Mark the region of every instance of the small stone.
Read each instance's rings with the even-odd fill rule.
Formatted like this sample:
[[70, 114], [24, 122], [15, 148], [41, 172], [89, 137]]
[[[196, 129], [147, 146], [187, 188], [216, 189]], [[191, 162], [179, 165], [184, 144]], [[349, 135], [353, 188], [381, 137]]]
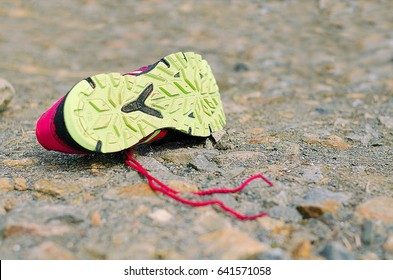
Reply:
[[260, 137], [252, 138], [248, 140], [248, 143], [253, 144], [265, 144], [269, 143], [276, 142], [276, 138], [271, 136], [266, 136], [264, 137]]
[[200, 153], [197, 150], [193, 149], [180, 149], [175, 152], [168, 152], [162, 155], [162, 158], [168, 161], [179, 164], [187, 164], [195, 157]]
[[148, 184], [144, 183], [137, 183], [137, 184], [129, 186], [121, 187], [113, 187], [109, 190], [103, 195], [103, 198], [109, 200], [113, 200], [128, 199], [144, 197], [149, 196], [154, 196], [156, 193], [152, 190]]
[[228, 179], [232, 179], [232, 178], [236, 177], [242, 173], [246, 170], [244, 167], [235, 167], [233, 168], [232, 168], [224, 172], [224, 176]]
[[329, 136], [329, 140], [324, 140], [320, 142], [324, 145], [325, 145], [333, 147], [340, 150], [345, 150], [351, 147], [351, 145], [350, 145], [341, 138], [335, 135], [331, 135], [333, 136]]
[[318, 166], [309, 166], [305, 167], [302, 171], [303, 171], [302, 179], [305, 181], [310, 183], [317, 182], [321, 181], [324, 177], [322, 173], [321, 166], [317, 165]]
[[239, 62], [240, 63], [236, 63], [234, 67], [234, 71], [237, 72], [245, 72], [249, 70], [249, 68], [246, 64]]
[[365, 220], [362, 226], [361, 239], [362, 243], [366, 245], [369, 245], [373, 243], [375, 234], [374, 230], [374, 226], [373, 222], [369, 220]]
[[387, 251], [391, 253], [393, 253], [393, 234], [392, 234], [390, 235], [389, 235], [386, 241], [383, 246], [383, 248]]
[[273, 248], [268, 251], [259, 255], [258, 258], [258, 259], [269, 260], [288, 260], [292, 258], [282, 249], [280, 248]]
[[59, 180], [46, 179], [42, 179], [37, 181], [34, 185], [34, 190], [41, 193], [53, 196], [59, 196], [61, 197], [68, 194], [77, 193], [81, 191], [81, 188], [75, 184], [70, 182], [67, 182]]
[[15, 91], [13, 87], [7, 80], [0, 78], [0, 112], [5, 110], [8, 105], [11, 101], [15, 95]]
[[351, 194], [347, 193], [337, 192], [333, 192], [329, 190], [322, 188], [315, 188], [310, 191], [306, 194], [304, 198], [306, 202], [313, 202], [311, 203], [318, 202], [322, 202], [328, 200], [333, 200], [338, 201], [344, 204], [348, 202], [348, 201], [351, 197]]
[[342, 207], [342, 206], [341, 202], [333, 200], [328, 200], [319, 202], [311, 203], [305, 203], [297, 206], [296, 208], [302, 216], [302, 217], [306, 219], [311, 218], [319, 218], [326, 213], [335, 213], [338, 209]]
[[334, 127], [337, 128], [345, 128], [349, 126], [350, 126], [351, 122], [348, 120], [340, 118], [338, 118], [334, 123]]
[[221, 172], [221, 171], [215, 163], [210, 161], [203, 155], [198, 155], [194, 158], [193, 158], [189, 164], [195, 169], [199, 171], [206, 172]]
[[14, 189], [18, 191], [26, 191], [28, 188], [27, 184], [27, 180], [24, 178], [14, 178]]
[[14, 188], [15, 187], [11, 184], [11, 180], [8, 178], [0, 178], [0, 191], [9, 192], [7, 191], [12, 191]]
[[298, 222], [302, 220], [302, 216], [293, 208], [284, 206], [273, 206], [269, 211], [269, 216], [276, 219], [282, 219], [283, 221], [290, 222], [294, 222], [294, 223]]
[[196, 192], [200, 190], [196, 187], [196, 186], [185, 181], [177, 180], [170, 180], [172, 181], [168, 181], [168, 186], [177, 191], [182, 193], [183, 192], [189, 193], [190, 192]]
[[328, 260], [353, 260], [354, 256], [340, 243], [336, 242], [329, 242], [320, 253], [321, 256]]
[[216, 131], [212, 132], [211, 136], [215, 142], [216, 143], [220, 142], [221, 140], [224, 136], [224, 135], [228, 135], [227, 134], [225, 130], [219, 130], [221, 131]]
[[214, 144], [212, 139], [211, 138], [207, 138], [205, 141], [204, 148], [207, 149], [214, 149]]
[[385, 125], [388, 129], [393, 129], [393, 117], [385, 116], [381, 116], [378, 118], [381, 123]]
[[91, 215], [91, 224], [94, 226], [98, 226], [102, 225], [101, 215], [100, 215], [99, 211], [94, 211]]
[[6, 238], [10, 237], [22, 235], [29, 235], [39, 237], [46, 237], [63, 235], [72, 232], [73, 228], [69, 225], [65, 224], [49, 225], [45, 225], [29, 222], [11, 222], [6, 223], [5, 231], [4, 234]]
[[15, 208], [21, 203], [18, 199], [14, 198], [10, 198], [8, 199], [4, 202], [4, 206], [3, 206], [5, 211], [8, 212]]
[[247, 134], [256, 135], [264, 133], [266, 131], [262, 128], [255, 128], [247, 130]]
[[285, 226], [285, 225], [284, 221], [276, 219], [271, 218], [270, 216], [267, 216], [260, 219], [258, 219], [258, 221], [262, 228], [268, 231], [273, 232], [273, 231], [276, 232], [281, 231], [279, 230]]
[[258, 241], [251, 237], [246, 233], [233, 228], [224, 229], [215, 231], [201, 236], [198, 240], [205, 246], [204, 253], [208, 256], [216, 256], [220, 259], [225, 259], [229, 260], [238, 259], [250, 259], [255, 258], [256, 255], [263, 252], [267, 250], [268, 246]]
[[3, 163], [8, 166], [15, 168], [22, 168], [30, 166], [34, 164], [36, 162], [30, 158], [24, 158], [22, 159], [7, 159], [3, 160]]
[[323, 145], [328, 146], [335, 148], [339, 150], [345, 150], [350, 148], [351, 146], [341, 138], [335, 135], [332, 135], [327, 138], [329, 139], [319, 139], [313, 138], [305, 139], [304, 141], [307, 143], [313, 144], [318, 143]]
[[155, 259], [157, 258], [156, 253], [156, 249], [154, 245], [147, 242], [145, 243], [138, 242], [133, 244], [123, 247], [125, 248], [120, 248], [116, 247], [107, 252], [107, 250], [103, 251], [108, 255], [104, 257], [107, 259], [112, 260], [150, 260]]
[[311, 257], [311, 244], [309, 240], [305, 240], [296, 246], [292, 252], [292, 256], [296, 259], [306, 259]]
[[28, 259], [41, 260], [73, 260], [77, 259], [75, 255], [70, 251], [62, 246], [50, 241], [46, 241], [33, 248], [32, 249], [28, 254]]
[[158, 209], [153, 212], [149, 213], [148, 216], [149, 217], [153, 220], [160, 223], [166, 223], [172, 219], [173, 217], [174, 216], [167, 211], [163, 209]]
[[378, 220], [384, 223], [391, 224], [393, 223], [393, 198], [387, 197], [375, 197], [365, 202], [358, 206], [355, 212], [356, 216], [370, 220]]
[[169, 169], [161, 163], [154, 158], [145, 156], [138, 156], [138, 162], [147, 170], [152, 172], [157, 171], [165, 172], [166, 173], [170, 173]]
[[363, 254], [358, 258], [361, 260], [380, 260], [380, 257], [374, 252], [367, 252]]
[[201, 229], [210, 232], [230, 227], [230, 223], [220, 215], [216, 212], [211, 210], [206, 210], [204, 209], [203, 213], [199, 216], [195, 222], [196, 225], [198, 229]]
[[223, 165], [237, 163], [238, 166], [240, 162], [253, 161], [260, 156], [262, 156], [262, 153], [253, 151], [234, 151], [236, 152], [231, 152], [224, 154], [216, 156], [215, 158], [219, 164]]

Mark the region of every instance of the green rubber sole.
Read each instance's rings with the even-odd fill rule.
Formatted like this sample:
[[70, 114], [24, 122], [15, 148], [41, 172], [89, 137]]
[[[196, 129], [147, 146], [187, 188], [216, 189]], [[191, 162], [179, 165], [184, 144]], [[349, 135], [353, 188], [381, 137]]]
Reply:
[[122, 75], [118, 73], [101, 74], [93, 76], [76, 84], [67, 95], [64, 105], [64, 118], [66, 127], [71, 137], [80, 145], [90, 151], [105, 153], [117, 152], [132, 147], [142, 139], [157, 130], [167, 128], [175, 129], [193, 136], [208, 136], [214, 131], [221, 130], [226, 123], [218, 87], [209, 65], [200, 55], [190, 52], [184, 53], [180, 52], [167, 56], [151, 67], [150, 71], [137, 76], [129, 75]]

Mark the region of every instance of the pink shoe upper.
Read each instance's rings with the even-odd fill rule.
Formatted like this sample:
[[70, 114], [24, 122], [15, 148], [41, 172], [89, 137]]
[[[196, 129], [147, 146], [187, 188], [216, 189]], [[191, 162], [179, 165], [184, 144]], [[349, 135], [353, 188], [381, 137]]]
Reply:
[[54, 120], [57, 108], [64, 98], [64, 97], [59, 100], [48, 110], [41, 116], [37, 122], [36, 127], [36, 136], [38, 141], [45, 149], [57, 151], [65, 153], [74, 154], [85, 154], [87, 152], [79, 151], [67, 145], [57, 136], [56, 131]]

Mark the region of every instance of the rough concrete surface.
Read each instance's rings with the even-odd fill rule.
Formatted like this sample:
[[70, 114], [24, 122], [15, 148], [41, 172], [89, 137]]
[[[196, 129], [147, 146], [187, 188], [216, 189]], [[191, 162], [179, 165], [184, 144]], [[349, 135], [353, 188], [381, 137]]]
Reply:
[[[204, 1], [156, 0], [137, 1], [75, 0], [65, 1], [3, 0], [0, 9], [0, 78], [7, 80], [16, 90], [12, 100], [8, 97], [0, 116], [0, 259], [393, 259], [393, 2], [388, 0], [371, 1], [361, 0]], [[204, 141], [182, 140], [139, 147], [137, 158], [157, 177], [183, 191], [221, 187], [235, 187], [253, 174], [262, 173], [274, 183], [271, 189], [262, 181], [255, 181], [241, 193], [214, 196], [239, 211], [250, 214], [266, 210], [270, 216], [251, 221], [240, 221], [215, 207], [188, 207], [151, 191], [145, 179], [125, 165], [122, 154], [77, 156], [45, 151], [35, 139], [35, 123], [41, 114], [81, 79], [103, 72], [126, 72], [154, 62], [164, 56], [177, 51], [195, 51], [210, 62], [219, 86], [228, 122], [224, 132]]]

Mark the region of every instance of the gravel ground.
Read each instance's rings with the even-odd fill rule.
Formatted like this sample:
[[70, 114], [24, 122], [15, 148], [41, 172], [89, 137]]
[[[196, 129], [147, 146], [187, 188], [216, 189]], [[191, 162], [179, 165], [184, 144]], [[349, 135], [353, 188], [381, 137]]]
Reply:
[[[65, 1], [2, 0], [0, 11], [0, 76], [16, 89], [11, 103], [12, 91], [4, 80], [0, 80], [0, 121], [0, 259], [393, 259], [393, 253], [393, 2], [388, 0], [370, 1], [301, 0], [263, 1], [179, 1], [150, 0], [144, 1], [76, 0]], [[152, 192], [143, 178], [125, 165], [121, 154], [77, 156], [45, 151], [35, 140], [35, 122], [44, 111], [81, 79], [102, 72], [126, 72], [151, 63], [166, 55], [178, 51], [195, 51], [208, 60], [217, 78], [227, 119], [226, 130], [203, 142], [189, 139], [139, 147], [137, 158], [157, 177], [182, 191], [226, 186], [235, 187], [251, 175], [261, 172], [275, 184], [271, 189], [262, 181], [254, 181], [242, 194], [214, 196], [243, 213], [268, 212], [270, 216], [251, 221], [239, 221], [216, 207], [191, 208]]]

